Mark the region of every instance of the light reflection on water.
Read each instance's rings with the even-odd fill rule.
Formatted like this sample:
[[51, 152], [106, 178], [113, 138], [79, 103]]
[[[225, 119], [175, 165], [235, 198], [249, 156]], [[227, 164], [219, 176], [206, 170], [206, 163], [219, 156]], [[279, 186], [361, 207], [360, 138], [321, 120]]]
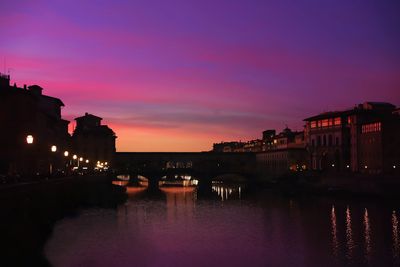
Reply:
[[[196, 187], [161, 187], [158, 196], [150, 196], [144, 187], [127, 187], [129, 200], [115, 211], [105, 210], [85, 210], [78, 217], [64, 219], [55, 227], [53, 236], [47, 243], [45, 252], [50, 261], [56, 266], [211, 266], [363, 266], [395, 266], [399, 263], [400, 247], [398, 227], [398, 216], [396, 211], [388, 210], [381, 204], [365, 206], [357, 201], [352, 202], [321, 198], [288, 198], [263, 192], [246, 195], [246, 188], [240, 185], [213, 184], [212, 188], [215, 198], [201, 198], [198, 194]], [[383, 217], [382, 227], [374, 226]], [[377, 242], [378, 238], [386, 242]]]
[[346, 256], [350, 262], [353, 260], [353, 251], [354, 245], [353, 236], [352, 225], [350, 208], [347, 205], [346, 214]]
[[334, 256], [336, 257], [338, 254], [339, 249], [339, 245], [337, 233], [337, 224], [336, 213], [334, 205], [332, 205], [331, 214], [332, 233], [332, 251]]
[[212, 187], [212, 191], [216, 193], [221, 199], [221, 201], [225, 201], [229, 199], [229, 198], [240, 199], [241, 199], [241, 194], [242, 186], [238, 185], [231, 185], [227, 186], [223, 185], [213, 185]]
[[372, 247], [371, 234], [371, 228], [369, 216], [367, 208], [365, 208], [364, 212], [363, 221], [364, 227], [364, 231], [365, 253], [365, 259], [368, 264], [370, 264], [371, 260]]
[[398, 220], [396, 212], [397, 211], [393, 211], [392, 214], [392, 230], [393, 248], [393, 256], [394, 260], [398, 265], [400, 262], [400, 258], [399, 260], [400, 254], [400, 244], [399, 237]]

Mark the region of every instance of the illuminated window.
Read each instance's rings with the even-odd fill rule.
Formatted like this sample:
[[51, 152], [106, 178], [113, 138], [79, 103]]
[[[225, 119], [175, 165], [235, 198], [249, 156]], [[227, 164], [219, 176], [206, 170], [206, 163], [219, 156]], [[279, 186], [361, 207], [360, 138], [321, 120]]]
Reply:
[[341, 125], [341, 119], [342, 118], [338, 117], [334, 119], [334, 124], [335, 126], [340, 125]]
[[376, 122], [378, 123], [374, 123], [363, 125], [362, 126], [362, 133], [378, 132], [381, 131], [381, 122]]
[[324, 119], [323, 121], [322, 119], [322, 127], [328, 127], [329, 125], [329, 120], [328, 119]]
[[316, 128], [317, 126], [317, 122], [315, 121], [311, 121], [311, 128]]

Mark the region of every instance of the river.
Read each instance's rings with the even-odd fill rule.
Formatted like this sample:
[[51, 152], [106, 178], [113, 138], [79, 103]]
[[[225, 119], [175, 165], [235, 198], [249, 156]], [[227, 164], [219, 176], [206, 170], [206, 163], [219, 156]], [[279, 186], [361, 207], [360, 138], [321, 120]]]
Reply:
[[395, 201], [364, 197], [353, 197], [289, 196], [267, 190], [257, 190], [251, 189], [242, 184], [213, 184], [212, 191], [207, 194], [202, 194], [194, 187], [165, 187], [156, 192], [149, 192], [143, 187], [127, 187], [127, 201], [113, 209], [95, 208], [81, 209], [74, 217], [66, 217], [58, 221], [44, 247], [44, 255], [52, 266], [138, 266], [142, 267], [151, 266], [192, 266], [226, 266], [230, 267], [241, 266], [257, 267], [262, 266], [400, 266], [400, 205]]

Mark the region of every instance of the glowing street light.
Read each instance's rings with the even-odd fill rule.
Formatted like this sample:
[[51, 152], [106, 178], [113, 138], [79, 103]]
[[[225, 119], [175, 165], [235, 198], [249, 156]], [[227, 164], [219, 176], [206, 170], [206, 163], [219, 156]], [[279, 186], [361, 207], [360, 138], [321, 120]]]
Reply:
[[52, 145], [51, 148], [51, 152], [53, 152], [53, 153], [57, 151], [57, 147], [54, 145]]
[[83, 157], [80, 157], [79, 160], [80, 161], [82, 162], [83, 161]]
[[34, 139], [32, 135], [27, 135], [26, 140], [27, 144], [33, 144], [34, 140]]
[[68, 157], [69, 156], [69, 152], [67, 151], [65, 151], [64, 154], [65, 157]]
[[78, 158], [77, 155], [73, 155], [73, 159], [76, 160]]
[[88, 163], [89, 163], [89, 160], [87, 158], [85, 162]]

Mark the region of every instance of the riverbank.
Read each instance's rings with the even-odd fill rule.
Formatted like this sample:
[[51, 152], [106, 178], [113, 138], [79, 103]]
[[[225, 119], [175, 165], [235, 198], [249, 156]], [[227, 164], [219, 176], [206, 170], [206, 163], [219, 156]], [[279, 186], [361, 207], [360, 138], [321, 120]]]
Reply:
[[105, 176], [78, 176], [74, 177], [59, 178], [52, 180], [22, 184], [8, 185], [0, 187], [0, 232], [1, 236], [0, 243], [0, 266], [50, 266], [43, 254], [43, 247], [46, 241], [51, 234], [55, 223], [66, 216], [76, 216], [82, 208], [94, 207], [107, 208], [115, 208], [120, 203], [126, 201], [126, 195], [123, 188], [112, 185], [109, 179]]

